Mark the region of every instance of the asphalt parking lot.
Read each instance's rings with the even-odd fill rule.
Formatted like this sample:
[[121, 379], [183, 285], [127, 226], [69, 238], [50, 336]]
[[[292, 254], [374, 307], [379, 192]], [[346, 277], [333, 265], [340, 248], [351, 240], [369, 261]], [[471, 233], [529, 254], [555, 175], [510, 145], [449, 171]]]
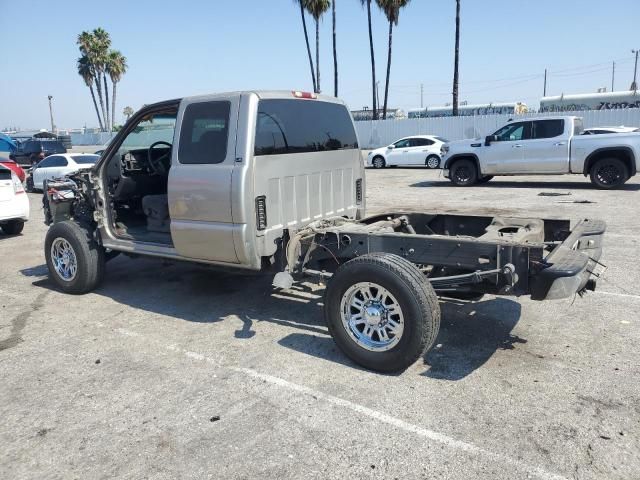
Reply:
[[321, 316], [322, 286], [306, 284], [287, 292], [272, 292], [269, 277], [234, 275], [186, 264], [119, 257], [109, 263], [105, 284], [86, 296], [64, 296], [48, 281], [42, 248], [45, 233], [39, 195], [30, 193], [32, 215], [21, 237], [0, 236], [0, 478], [279, 478], [618, 479], [640, 478], [640, 316], [640, 222], [638, 218], [640, 180], [634, 179], [618, 192], [595, 191], [583, 177], [528, 177], [495, 179], [486, 185], [463, 189], [453, 187], [435, 171], [401, 168], [367, 172], [368, 212], [398, 209], [557, 218], [601, 217], [609, 222], [603, 261], [609, 268], [597, 291], [582, 298], [545, 302], [491, 296], [478, 303], [443, 303], [443, 324], [435, 348], [403, 374], [385, 376], [359, 369], [339, 352], [328, 335]]

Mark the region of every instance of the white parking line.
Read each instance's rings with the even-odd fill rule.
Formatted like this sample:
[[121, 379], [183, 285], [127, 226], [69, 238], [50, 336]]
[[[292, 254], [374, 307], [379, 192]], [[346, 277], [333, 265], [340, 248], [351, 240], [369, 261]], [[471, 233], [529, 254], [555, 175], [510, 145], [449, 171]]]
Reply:
[[639, 299], [640, 301], [640, 295], [628, 294], [616, 293], [612, 292], [608, 292], [596, 290], [596, 291], [592, 293], [606, 295], [623, 297], [630, 298]]
[[[508, 464], [544, 480], [568, 480], [567, 477], [552, 473], [540, 468], [510, 457], [492, 452], [472, 444], [453, 438], [441, 433], [418, 426], [397, 418], [350, 401], [315, 390], [308, 387], [296, 384], [283, 379], [246, 368], [234, 367], [227, 367], [231, 370], [295, 392], [319, 398], [333, 405], [349, 409], [383, 423], [388, 424], [405, 431], [445, 445], [450, 448], [462, 451], [486, 458], [493, 462], [499, 462], [503, 464]], [[191, 359], [202, 361], [218, 366], [223, 366], [221, 359], [211, 358], [199, 353], [182, 349], [173, 345], [160, 345], [165, 349], [182, 354]], [[127, 329], [117, 328], [116, 332], [128, 337], [138, 337], [147, 338], [143, 335]]]

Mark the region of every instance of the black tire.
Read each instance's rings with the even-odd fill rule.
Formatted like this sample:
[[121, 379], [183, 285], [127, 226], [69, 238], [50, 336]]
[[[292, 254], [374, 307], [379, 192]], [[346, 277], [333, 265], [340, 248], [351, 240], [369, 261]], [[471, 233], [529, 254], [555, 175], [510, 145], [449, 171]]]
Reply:
[[386, 162], [383, 157], [379, 156], [377, 156], [372, 159], [372, 164], [373, 168], [378, 169], [385, 168], [386, 166]]
[[23, 230], [25, 221], [21, 220], [12, 220], [2, 224], [1, 228], [6, 235], [16, 235], [20, 234]]
[[600, 189], [613, 189], [621, 186], [629, 179], [629, 173], [627, 167], [623, 161], [614, 157], [598, 159], [592, 166], [590, 170], [590, 178], [593, 185]]
[[[339, 267], [328, 283], [324, 300], [324, 315], [329, 331], [337, 345], [348, 357], [361, 366], [372, 370], [386, 373], [404, 370], [411, 365], [433, 345], [439, 330], [440, 322], [440, 307], [434, 291], [429, 282], [416, 266], [402, 257], [385, 253], [374, 253], [361, 256], [347, 262]], [[350, 290], [360, 283], [374, 283], [388, 291], [397, 301], [403, 316], [403, 331], [394, 345], [390, 349], [373, 351], [361, 346], [343, 323], [342, 316], [342, 302]]]
[[478, 179], [478, 172], [475, 164], [472, 160], [466, 159], [461, 159], [454, 162], [450, 168], [450, 172], [449, 173], [451, 182], [457, 186], [471, 186], [477, 183]]
[[25, 188], [28, 193], [32, 193], [36, 190], [35, 189], [33, 181], [33, 177], [30, 175], [26, 180], [25, 184], [26, 184]]
[[435, 169], [439, 168], [441, 159], [436, 155], [430, 155], [426, 158], [425, 163], [426, 168]]
[[486, 176], [480, 177], [477, 181], [478, 184], [485, 184], [489, 182], [490, 180], [494, 178], [492, 175], [488, 175]]
[[[89, 292], [97, 287], [103, 279], [105, 267], [104, 249], [94, 240], [88, 229], [72, 221], [64, 221], [51, 226], [46, 235], [45, 242], [45, 256], [50, 278], [66, 293], [81, 294]], [[51, 248], [56, 239], [63, 239], [67, 241], [74, 253], [77, 265], [76, 275], [69, 279], [65, 279], [56, 271], [52, 258]]]

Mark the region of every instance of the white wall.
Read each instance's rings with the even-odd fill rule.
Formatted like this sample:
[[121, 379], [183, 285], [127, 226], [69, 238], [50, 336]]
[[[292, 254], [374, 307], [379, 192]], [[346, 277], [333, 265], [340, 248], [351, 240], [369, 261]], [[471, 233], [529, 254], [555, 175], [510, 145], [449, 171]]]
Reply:
[[[361, 148], [369, 149], [387, 145], [400, 138], [411, 135], [424, 134], [431, 134], [441, 136], [451, 141], [472, 138], [483, 137], [493, 132], [503, 125], [510, 119], [544, 116], [557, 116], [559, 113], [534, 113], [522, 115], [497, 115], [411, 119], [368, 121], [355, 122]], [[601, 126], [640, 126], [640, 109], [621, 109], [619, 110], [596, 110], [573, 112], [563, 112], [562, 115], [573, 115], [583, 117], [585, 128]]]

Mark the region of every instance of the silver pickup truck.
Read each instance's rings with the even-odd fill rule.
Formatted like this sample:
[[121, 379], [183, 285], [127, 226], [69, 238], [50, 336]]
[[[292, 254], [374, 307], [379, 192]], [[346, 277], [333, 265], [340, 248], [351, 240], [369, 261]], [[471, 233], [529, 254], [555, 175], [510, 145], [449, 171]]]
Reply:
[[119, 253], [184, 260], [239, 270], [272, 272], [275, 288], [290, 288], [295, 281], [314, 279], [327, 283], [323, 308], [327, 325], [338, 346], [354, 361], [370, 369], [387, 372], [404, 369], [431, 347], [438, 333], [440, 321], [439, 297], [474, 301], [485, 295], [528, 295], [537, 300], [567, 297], [594, 288], [605, 226], [602, 221], [583, 219], [572, 226], [569, 221], [405, 212], [401, 210], [365, 217], [365, 172], [353, 122], [346, 106], [337, 99], [303, 92], [259, 92], [249, 91], [178, 99], [145, 106], [132, 117], [114, 139], [93, 168], [46, 184], [43, 197], [46, 224], [50, 224], [44, 247], [50, 277], [66, 293], [81, 294], [96, 288], [105, 276], [106, 262]]
[[583, 123], [581, 117], [561, 116], [553, 117], [527, 118], [510, 122], [483, 140], [479, 139], [450, 142], [442, 147], [441, 153], [445, 177], [457, 186], [467, 186], [487, 182], [497, 175], [552, 175], [575, 174], [590, 176], [591, 181], [597, 188], [608, 189], [620, 187], [631, 177], [637, 174], [640, 163], [640, 133], [619, 133], [596, 135], [582, 135]]

